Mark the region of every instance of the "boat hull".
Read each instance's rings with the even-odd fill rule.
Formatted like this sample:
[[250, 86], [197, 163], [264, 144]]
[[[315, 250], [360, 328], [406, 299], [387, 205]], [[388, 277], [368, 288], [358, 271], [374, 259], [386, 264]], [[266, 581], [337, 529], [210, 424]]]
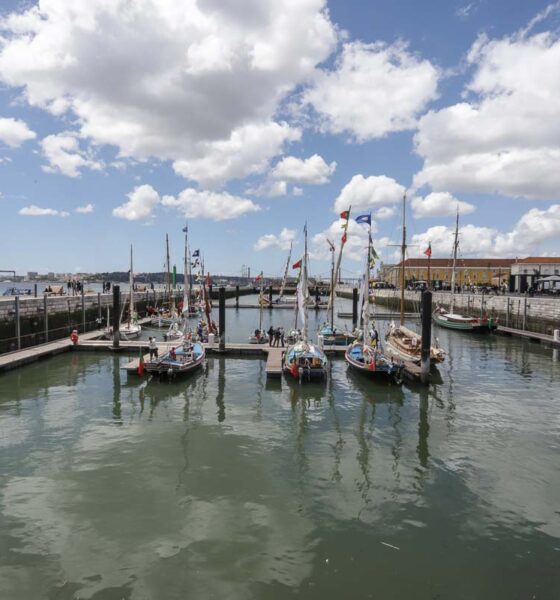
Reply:
[[[169, 377], [170, 378], [187, 375], [199, 369], [205, 363], [205, 351], [201, 344], [195, 343], [193, 346], [193, 360], [187, 360], [188, 353], [177, 351], [177, 360], [172, 360], [167, 353], [159, 359], [145, 363], [145, 371], [153, 375]], [[181, 360], [181, 356], [185, 356], [185, 360]]]
[[449, 317], [445, 314], [433, 313], [433, 319], [434, 323], [441, 327], [458, 331], [477, 333], [489, 333], [497, 328], [497, 324], [491, 319], [481, 319], [464, 317], [460, 320], [455, 318]]
[[300, 383], [308, 381], [321, 381], [326, 379], [328, 362], [322, 350], [317, 345], [301, 342], [299, 342], [287, 348], [284, 357], [283, 369], [285, 374], [294, 379], [298, 379]]
[[[398, 337], [397, 332], [389, 333], [384, 344], [386, 353], [390, 358], [394, 358], [419, 364], [421, 360], [421, 341], [420, 336], [401, 326], [400, 328], [404, 333]], [[443, 350], [433, 346], [430, 349], [430, 362], [432, 365], [440, 363], [444, 361], [445, 357]]]
[[381, 379], [389, 379], [393, 380], [397, 383], [402, 383], [402, 372], [404, 368], [404, 365], [385, 360], [376, 360], [369, 365], [359, 360], [354, 356], [352, 354], [352, 345], [345, 351], [345, 359], [350, 368], [355, 371], [362, 373], [372, 378]]

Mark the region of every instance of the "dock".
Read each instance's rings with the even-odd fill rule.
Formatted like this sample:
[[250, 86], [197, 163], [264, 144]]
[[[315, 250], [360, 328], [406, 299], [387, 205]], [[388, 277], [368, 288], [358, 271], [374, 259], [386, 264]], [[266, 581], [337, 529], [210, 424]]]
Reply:
[[[272, 305], [263, 305], [263, 310], [281, 309], [286, 310], [290, 310], [294, 311], [296, 307], [295, 303], [291, 304], [290, 303], [284, 304], [277, 304], [273, 303]], [[231, 304], [226, 304], [226, 308], [245, 309], [259, 309], [262, 307], [258, 304], [241, 304], [237, 305], [229, 303]], [[316, 305], [312, 305], [307, 308], [310, 310], [327, 310], [327, 304], [322, 304], [317, 306]]]
[[521, 330], [499, 325], [496, 330], [496, 333], [507, 336], [513, 336], [528, 339], [535, 342], [548, 344], [560, 347], [560, 340], [555, 340], [553, 336], [545, 334], [525, 330]]
[[[376, 312], [374, 313], [370, 313], [370, 318], [373, 319], [383, 320], [396, 319], [400, 317], [399, 313], [391, 312]], [[347, 319], [352, 319], [353, 317], [352, 312], [338, 312], [337, 315], [338, 318]], [[420, 319], [420, 313], [405, 313], [404, 316], [405, 319]]]
[[282, 366], [284, 353], [284, 348], [278, 347], [269, 347], [267, 351], [266, 374], [267, 378], [280, 378], [283, 370]]

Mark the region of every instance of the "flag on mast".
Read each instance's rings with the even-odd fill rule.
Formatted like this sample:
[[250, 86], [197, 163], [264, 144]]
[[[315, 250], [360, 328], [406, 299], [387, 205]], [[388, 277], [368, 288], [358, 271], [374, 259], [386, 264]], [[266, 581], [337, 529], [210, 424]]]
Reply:
[[431, 244], [431, 242], [429, 242], [429, 246], [428, 247], [424, 252], [424, 253], [427, 257], [431, 257], [432, 253]]

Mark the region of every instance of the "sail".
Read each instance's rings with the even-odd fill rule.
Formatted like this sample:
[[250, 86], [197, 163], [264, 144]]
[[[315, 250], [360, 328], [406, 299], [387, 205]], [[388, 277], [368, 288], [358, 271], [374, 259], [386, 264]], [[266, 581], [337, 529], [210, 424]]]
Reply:
[[279, 298], [281, 299], [283, 297], [287, 281], [288, 274], [290, 262], [291, 261], [292, 247], [293, 243], [291, 241], [290, 246], [290, 248], [288, 257], [281, 286], [279, 294]]

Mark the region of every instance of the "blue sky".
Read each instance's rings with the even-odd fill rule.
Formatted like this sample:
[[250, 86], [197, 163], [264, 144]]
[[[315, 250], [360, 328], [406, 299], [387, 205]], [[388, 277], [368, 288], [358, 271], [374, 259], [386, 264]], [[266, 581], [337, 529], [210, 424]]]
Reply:
[[[375, 244], [382, 259], [391, 263], [399, 237], [400, 199], [407, 188], [410, 253], [419, 254], [431, 241], [435, 256], [449, 256], [456, 203], [461, 212], [461, 251], [464, 256], [519, 256], [560, 253], [559, 161], [560, 155], [560, 5], [547, 3], [487, 0], [374, 2], [305, 0], [241, 0], [233, 9], [216, 0], [145, 0], [141, 2], [88, 0], [2, 3], [0, 11], [0, 205], [2, 209], [2, 264], [5, 269], [73, 272], [125, 269], [130, 242], [135, 246], [135, 270], [162, 269], [165, 233], [169, 233], [175, 262], [181, 263], [183, 225], [188, 219], [193, 247], [203, 249], [209, 271], [239, 275], [243, 263], [268, 274], [280, 273], [291, 240], [301, 253], [303, 223], [308, 222], [313, 273], [328, 272], [327, 238], [340, 239], [337, 210], [352, 202], [354, 214], [373, 212]], [[348, 275], [360, 270], [366, 230], [352, 223], [343, 266]]]

